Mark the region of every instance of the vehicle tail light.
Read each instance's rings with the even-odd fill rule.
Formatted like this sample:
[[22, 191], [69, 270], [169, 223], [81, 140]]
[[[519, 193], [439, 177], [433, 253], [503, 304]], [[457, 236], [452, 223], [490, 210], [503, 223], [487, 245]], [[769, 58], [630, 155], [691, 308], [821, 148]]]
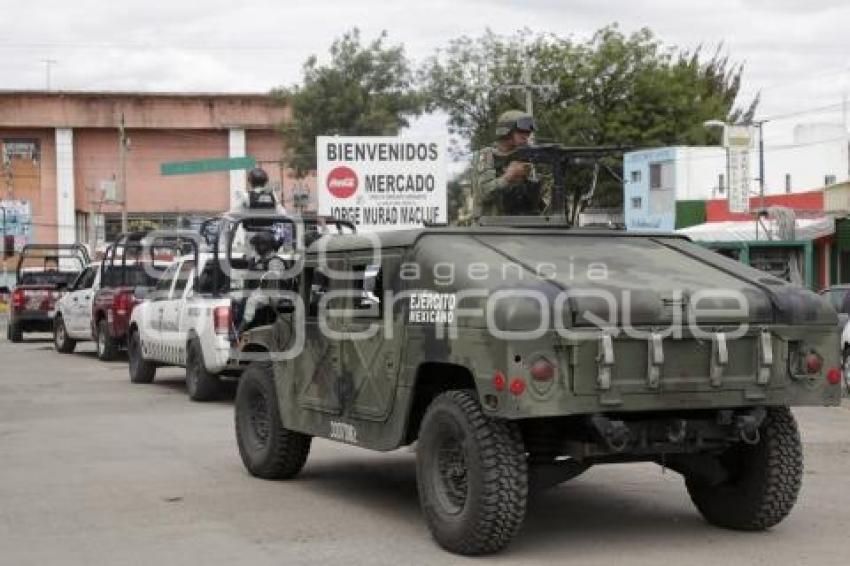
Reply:
[[25, 292], [23, 289], [16, 289], [12, 294], [11, 299], [11, 303], [13, 308], [18, 309], [23, 309], [26, 301]]
[[811, 352], [806, 355], [805, 360], [805, 365], [807, 373], [812, 374], [816, 374], [820, 372], [822, 368], [822, 359], [815, 352]]
[[531, 365], [530, 372], [532, 378], [537, 381], [551, 381], [555, 376], [555, 366], [545, 358], [540, 358]]
[[230, 307], [226, 306], [221, 306], [213, 308], [213, 318], [215, 333], [221, 335], [227, 335], [229, 334], [231, 319], [231, 314]]
[[116, 314], [119, 315], [126, 315], [131, 312], [135, 302], [132, 292], [121, 292], [115, 297], [113, 306]]
[[493, 385], [495, 390], [500, 392], [504, 390], [506, 386], [506, 378], [504, 374], [500, 371], [496, 371], [493, 377]]
[[837, 385], [841, 383], [842, 372], [840, 368], [836, 367], [831, 367], [827, 372], [826, 376], [827, 382], [831, 385]]
[[526, 387], [525, 381], [521, 378], [516, 377], [512, 379], [510, 383], [509, 389], [512, 394], [516, 396], [522, 395], [525, 391]]

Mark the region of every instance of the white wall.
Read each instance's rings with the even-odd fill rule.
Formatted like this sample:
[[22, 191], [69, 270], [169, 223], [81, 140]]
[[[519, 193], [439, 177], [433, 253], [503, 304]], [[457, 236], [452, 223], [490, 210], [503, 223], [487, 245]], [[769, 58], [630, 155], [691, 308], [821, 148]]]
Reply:
[[[791, 174], [791, 192], [804, 192], [822, 189], [826, 175], [834, 175], [837, 183], [850, 180], [850, 157], [848, 153], [848, 136], [842, 132], [841, 126], [816, 124], [799, 126], [795, 130], [795, 139], [787, 144], [765, 145], [765, 194], [786, 194], [786, 174]], [[641, 167], [645, 177], [650, 162], [656, 162], [659, 156], [666, 157], [672, 152], [675, 162], [676, 200], [704, 200], [724, 198], [728, 197], [728, 174], [726, 170], [726, 150], [718, 146], [699, 147], [672, 147], [630, 152], [623, 163], [630, 163], [632, 167]], [[751, 174], [750, 189], [753, 196], [759, 192], [759, 161], [758, 140], [756, 136], [750, 158]], [[625, 180], [624, 192], [626, 206], [636, 187], [629, 187], [629, 170], [624, 170]], [[725, 189], [723, 193], [719, 193], [719, 177], [723, 173]]]

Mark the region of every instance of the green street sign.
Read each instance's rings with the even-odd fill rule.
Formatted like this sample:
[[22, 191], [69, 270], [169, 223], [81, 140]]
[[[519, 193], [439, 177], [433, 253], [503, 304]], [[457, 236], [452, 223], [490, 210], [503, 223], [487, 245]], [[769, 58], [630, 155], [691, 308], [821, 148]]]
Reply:
[[245, 157], [231, 158], [219, 158], [177, 162], [169, 162], [161, 164], [161, 175], [173, 175], [196, 174], [220, 171], [226, 171], [244, 169], [250, 169], [256, 167], [256, 159], [250, 156]]

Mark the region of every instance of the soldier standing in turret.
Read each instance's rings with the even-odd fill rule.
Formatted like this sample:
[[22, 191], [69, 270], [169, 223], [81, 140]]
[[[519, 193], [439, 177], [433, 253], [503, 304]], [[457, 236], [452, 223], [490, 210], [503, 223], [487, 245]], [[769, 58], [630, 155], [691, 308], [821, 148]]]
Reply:
[[474, 202], [473, 217], [511, 215], [539, 215], [545, 206], [541, 197], [541, 186], [539, 181], [531, 178], [532, 168], [530, 163], [512, 162], [503, 167], [496, 167], [494, 156], [506, 154], [529, 143], [529, 139], [534, 130], [534, 119], [528, 114], [518, 110], [511, 110], [501, 114], [498, 118], [495, 143], [477, 152], [473, 159], [472, 187]]

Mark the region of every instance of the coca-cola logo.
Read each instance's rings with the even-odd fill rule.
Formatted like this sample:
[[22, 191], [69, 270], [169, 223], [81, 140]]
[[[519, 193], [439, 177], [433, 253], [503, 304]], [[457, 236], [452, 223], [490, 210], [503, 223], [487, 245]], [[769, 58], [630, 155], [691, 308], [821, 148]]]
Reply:
[[330, 171], [327, 177], [326, 183], [328, 191], [335, 197], [342, 199], [349, 198], [356, 192], [358, 185], [358, 179], [356, 173], [350, 168], [346, 166], [339, 166]]

